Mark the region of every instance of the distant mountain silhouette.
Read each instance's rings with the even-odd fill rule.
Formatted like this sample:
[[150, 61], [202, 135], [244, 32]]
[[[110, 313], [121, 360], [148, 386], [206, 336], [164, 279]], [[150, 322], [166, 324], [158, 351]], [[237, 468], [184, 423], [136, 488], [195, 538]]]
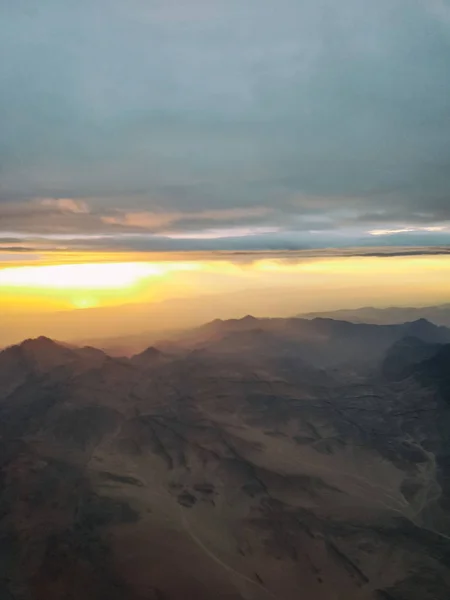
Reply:
[[396, 342], [406, 337], [414, 337], [423, 342], [434, 344], [450, 343], [450, 329], [437, 326], [424, 319], [397, 325], [385, 325], [359, 324], [323, 318], [317, 318], [312, 320], [295, 318], [283, 319], [256, 319], [252, 317], [224, 321], [218, 320], [182, 334], [175, 340], [181, 348], [202, 349], [217, 353], [252, 354], [292, 355], [319, 367], [347, 364], [351, 362], [355, 365], [372, 363], [383, 358], [387, 350]]
[[299, 314], [298, 317], [311, 319], [319, 317], [330, 318], [360, 323], [387, 324], [402, 323], [415, 320], [426, 319], [437, 325], [441, 325], [450, 327], [450, 304], [442, 304], [444, 305], [421, 307], [396, 307], [382, 308], [366, 307], [354, 309], [346, 309], [333, 311]]

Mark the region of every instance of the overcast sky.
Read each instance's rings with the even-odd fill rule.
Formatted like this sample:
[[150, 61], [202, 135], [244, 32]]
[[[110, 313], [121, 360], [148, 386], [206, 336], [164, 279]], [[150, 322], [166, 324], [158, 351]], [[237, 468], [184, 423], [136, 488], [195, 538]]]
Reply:
[[285, 249], [379, 245], [434, 246], [450, 243], [450, 2], [446, 0], [31, 0], [0, 0], [0, 251], [11, 253], [48, 244], [53, 247], [149, 250], [192, 249]]

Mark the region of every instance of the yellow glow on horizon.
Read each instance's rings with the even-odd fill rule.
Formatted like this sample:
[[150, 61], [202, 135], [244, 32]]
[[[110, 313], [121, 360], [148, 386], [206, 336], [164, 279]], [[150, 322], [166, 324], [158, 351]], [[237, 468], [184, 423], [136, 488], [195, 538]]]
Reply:
[[158, 264], [142, 262], [126, 263], [97, 263], [33, 266], [9, 267], [0, 270], [0, 286], [16, 288], [33, 288], [60, 289], [116, 290], [130, 287], [148, 278], [161, 277], [173, 271], [186, 271], [198, 269], [198, 265], [190, 263], [162, 263]]
[[299, 292], [299, 311], [303, 308], [300, 304], [308, 302], [307, 310], [314, 310], [316, 305], [328, 309], [350, 307], [359, 304], [391, 304], [448, 302], [450, 298], [450, 255], [398, 256], [385, 257], [371, 256], [328, 257], [255, 255], [247, 257], [213, 255], [195, 256], [188, 254], [185, 261], [181, 255], [152, 256], [150, 261], [134, 256], [110, 262], [104, 257], [79, 254], [76, 262], [44, 263], [15, 265], [9, 264], [0, 269], [0, 310], [5, 315], [15, 313], [27, 314], [152, 303], [172, 298], [182, 298], [215, 294], [249, 293], [253, 290], [278, 290], [281, 300], [284, 294], [295, 289]]
[[450, 302], [450, 255], [317, 257], [286, 254], [282, 256], [265, 254], [243, 255], [175, 255], [156, 257], [122, 256], [111, 262], [111, 256], [80, 255], [54, 258], [52, 264], [46, 256], [42, 262], [0, 265], [0, 345], [16, 343], [28, 337], [43, 335], [67, 341], [139, 334], [143, 331], [181, 329], [217, 318], [235, 318], [249, 314], [262, 317], [291, 316], [306, 312], [365, 306], [423, 306]]
[[24, 267], [10, 267], [0, 271], [0, 286], [36, 288], [67, 289], [88, 289], [92, 290], [111, 289], [118, 289], [131, 286], [145, 278], [164, 275], [164, 270], [162, 266], [144, 263], [109, 263], [107, 264], [82, 264]]
[[115, 262], [54, 264], [34, 265], [0, 268], [0, 308], [4, 311], [39, 312], [51, 310], [68, 310], [112, 306], [127, 303], [145, 302], [162, 300], [166, 295], [166, 291], [176, 289], [182, 296], [186, 288], [186, 284], [176, 285], [176, 278], [183, 273], [202, 269], [202, 264], [193, 262], [136, 262]]

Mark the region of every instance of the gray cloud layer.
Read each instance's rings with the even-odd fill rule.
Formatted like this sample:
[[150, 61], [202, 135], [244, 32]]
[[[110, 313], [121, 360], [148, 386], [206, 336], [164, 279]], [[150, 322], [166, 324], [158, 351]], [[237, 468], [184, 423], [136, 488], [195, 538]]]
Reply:
[[[366, 232], [375, 229], [394, 230], [391, 235], [371, 237], [372, 243], [401, 243], [410, 244], [449, 243], [446, 227], [450, 222], [450, 5], [448, 0], [341, 0], [105, 0], [3, 0], [0, 9], [0, 117], [0, 231], [32, 235], [69, 234], [115, 235], [120, 247], [126, 234], [146, 232], [160, 236], [212, 236], [211, 241], [185, 242], [192, 247], [233, 245], [233, 231], [240, 228], [238, 248], [265, 243], [281, 247], [364, 243]], [[184, 245], [170, 237], [163, 243], [170, 247]], [[422, 228], [444, 226], [442, 231], [426, 231]]]

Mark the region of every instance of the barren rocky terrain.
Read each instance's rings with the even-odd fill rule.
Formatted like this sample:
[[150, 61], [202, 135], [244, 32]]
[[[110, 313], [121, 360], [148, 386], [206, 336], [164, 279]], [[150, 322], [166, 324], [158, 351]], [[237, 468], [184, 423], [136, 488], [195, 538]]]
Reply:
[[396, 326], [358, 325], [324, 319], [305, 322], [300, 319], [215, 321], [131, 358], [113, 358], [93, 348], [69, 348], [45, 338], [30, 340], [0, 353], [0, 599], [19, 600], [181, 600], [188, 599], [267, 600], [448, 600], [450, 589], [450, 385], [448, 376], [450, 331], [423, 321]]

